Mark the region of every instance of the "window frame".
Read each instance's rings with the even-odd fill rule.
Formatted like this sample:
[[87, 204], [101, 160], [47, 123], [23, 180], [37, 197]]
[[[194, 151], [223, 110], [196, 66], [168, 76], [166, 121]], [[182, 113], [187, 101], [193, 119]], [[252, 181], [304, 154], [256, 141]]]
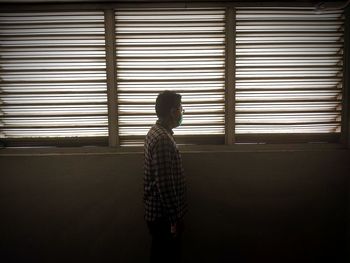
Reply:
[[[118, 132], [117, 103], [117, 85], [115, 55], [115, 31], [114, 10], [120, 8], [144, 7], [153, 8], [221, 7], [226, 7], [226, 68], [225, 85], [226, 89], [225, 94], [225, 140], [223, 144], [211, 145], [185, 145], [180, 147], [181, 149], [196, 150], [234, 149], [249, 149], [256, 147], [245, 143], [245, 138], [249, 139], [249, 135], [237, 135], [234, 131], [235, 124], [234, 110], [235, 78], [233, 73], [235, 72], [235, 30], [231, 30], [235, 27], [235, 7], [314, 7], [310, 2], [285, 2], [281, 3], [271, 2], [251, 2], [247, 3], [241, 2], [199, 2], [185, 3], [181, 2], [163, 3], [154, 3], [90, 3], [82, 5], [74, 4], [3, 4], [2, 8], [2, 12], [18, 12], [20, 6], [21, 12], [30, 11], [71, 11], [78, 10], [82, 11], [97, 10], [104, 11], [105, 17], [106, 62], [108, 105], [108, 127], [109, 133], [108, 137], [84, 138], [86, 137], [66, 138], [22, 139], [2, 139], [8, 147], [18, 147], [52, 146], [52, 148], [59, 147], [76, 147], [83, 146], [90, 151], [95, 146], [114, 149], [113, 152], [138, 151], [143, 147], [121, 147], [119, 144]], [[283, 149], [293, 147], [296, 149], [314, 147], [321, 144], [320, 149], [339, 149], [350, 148], [350, 138], [349, 134], [350, 128], [349, 104], [350, 96], [349, 88], [350, 82], [348, 73], [350, 60], [350, 51], [349, 47], [350, 43], [350, 7], [343, 11], [345, 15], [343, 68], [343, 81], [342, 118], [340, 140], [326, 133], [326, 137], [331, 137], [328, 143], [307, 143], [309, 137], [315, 138], [315, 136], [321, 140], [325, 137], [323, 134], [318, 135], [296, 134], [292, 138], [282, 135], [274, 134], [263, 136], [270, 143], [275, 145], [270, 146], [265, 143], [251, 143], [260, 148], [263, 144], [266, 149]], [[191, 136], [180, 141], [184, 143], [189, 140]], [[203, 141], [198, 136], [198, 142]], [[236, 139], [239, 139], [240, 143], [236, 143]], [[2, 150], [11, 150], [8, 148], [3, 148]]]

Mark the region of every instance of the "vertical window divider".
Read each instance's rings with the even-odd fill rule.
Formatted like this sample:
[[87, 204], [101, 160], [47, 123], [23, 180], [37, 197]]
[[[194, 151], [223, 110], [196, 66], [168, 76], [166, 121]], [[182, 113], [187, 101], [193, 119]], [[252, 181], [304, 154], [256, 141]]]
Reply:
[[116, 47], [115, 38], [115, 18], [114, 9], [108, 9], [104, 11], [105, 17], [105, 31], [106, 53], [106, 63], [107, 85], [108, 107], [108, 121], [109, 139], [108, 139], [110, 147], [115, 147], [119, 146], [118, 129], [118, 119], [117, 112], [118, 108], [117, 101], [117, 85], [116, 62], [116, 52], [115, 45]]
[[235, 78], [235, 67], [236, 55], [235, 51], [236, 35], [236, 20], [235, 22], [236, 11], [234, 7], [230, 6], [226, 8], [226, 23], [225, 27], [226, 43], [226, 48], [225, 57], [226, 61], [225, 78], [225, 145], [232, 145], [235, 141]]
[[350, 117], [349, 113], [350, 99], [350, 81], [348, 71], [350, 69], [349, 65], [350, 61], [350, 51], [349, 47], [350, 43], [350, 36], [349, 38], [350, 30], [350, 7], [343, 11], [345, 15], [344, 30], [344, 43], [343, 66], [343, 86], [342, 95], [343, 93], [342, 100], [342, 116], [341, 139], [341, 143], [348, 148], [350, 148]]

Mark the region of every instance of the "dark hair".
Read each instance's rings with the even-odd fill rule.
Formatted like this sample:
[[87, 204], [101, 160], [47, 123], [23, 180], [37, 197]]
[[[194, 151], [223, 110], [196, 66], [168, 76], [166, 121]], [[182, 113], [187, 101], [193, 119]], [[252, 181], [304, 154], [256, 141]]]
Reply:
[[172, 108], [177, 108], [180, 106], [181, 102], [181, 95], [174, 92], [172, 91], [166, 90], [158, 94], [158, 96], [156, 100], [156, 105], [155, 107], [158, 118], [166, 118], [171, 115], [170, 114]]

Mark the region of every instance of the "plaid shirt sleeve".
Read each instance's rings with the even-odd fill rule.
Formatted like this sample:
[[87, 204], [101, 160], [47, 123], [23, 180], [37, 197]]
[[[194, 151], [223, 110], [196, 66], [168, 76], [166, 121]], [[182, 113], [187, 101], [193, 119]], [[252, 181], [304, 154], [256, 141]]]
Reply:
[[176, 177], [176, 173], [172, 164], [174, 155], [173, 148], [174, 147], [168, 139], [162, 136], [155, 147], [153, 154], [154, 167], [156, 167], [155, 171], [155, 179], [157, 188], [159, 192], [161, 202], [169, 219], [171, 223], [177, 222], [178, 209], [177, 204], [178, 203], [175, 183]]

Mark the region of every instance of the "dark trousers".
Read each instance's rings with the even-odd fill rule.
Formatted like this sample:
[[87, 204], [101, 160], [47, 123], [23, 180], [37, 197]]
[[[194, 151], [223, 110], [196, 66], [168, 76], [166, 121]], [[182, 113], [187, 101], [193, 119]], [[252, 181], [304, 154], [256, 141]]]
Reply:
[[174, 237], [171, 233], [171, 227], [170, 223], [166, 220], [157, 220], [153, 222], [147, 222], [148, 228], [150, 233], [152, 237], [151, 251], [150, 256], [150, 263], [159, 263], [157, 262], [166, 263], [176, 263], [180, 262], [181, 252], [181, 236]]

